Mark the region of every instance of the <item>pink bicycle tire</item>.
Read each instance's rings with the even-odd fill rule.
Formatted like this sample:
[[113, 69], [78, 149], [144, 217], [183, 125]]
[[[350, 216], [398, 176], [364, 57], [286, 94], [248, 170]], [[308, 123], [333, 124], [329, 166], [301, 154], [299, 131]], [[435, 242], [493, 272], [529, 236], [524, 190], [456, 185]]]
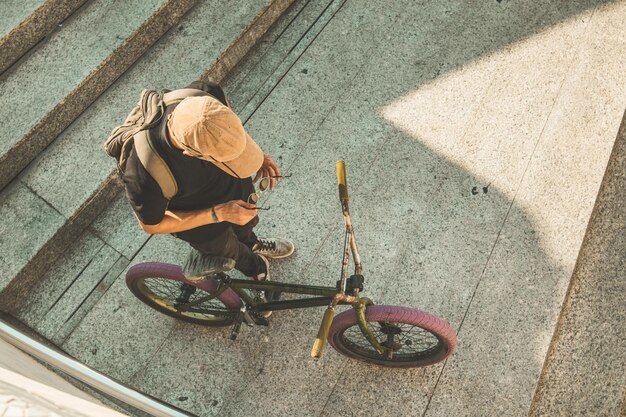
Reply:
[[[234, 321], [230, 318], [224, 317], [224, 321], [216, 319], [213, 323], [209, 320], [197, 319], [185, 316], [175, 312], [171, 309], [153, 301], [153, 297], [147, 296], [145, 286], [142, 285], [145, 279], [154, 278], [161, 278], [188, 284], [208, 293], [213, 293], [217, 290], [218, 284], [216, 280], [212, 279], [198, 283], [187, 280], [183, 273], [182, 268], [178, 265], [156, 262], [146, 262], [132, 266], [126, 274], [126, 283], [133, 294], [143, 302], [153, 308], [161, 312], [176, 318], [199, 324], [211, 326], [219, 326], [228, 325]], [[229, 288], [216, 297], [227, 309], [239, 310], [241, 303], [241, 298], [231, 289]]]
[[[370, 325], [377, 323], [373, 327], [379, 326], [380, 322], [400, 324], [423, 330], [423, 334], [419, 334], [420, 338], [426, 337], [434, 342], [434, 346], [422, 352], [416, 352], [413, 357], [407, 354], [405, 356], [399, 355], [390, 360], [378, 354], [368, 343], [358, 327], [355, 310], [351, 309], [340, 314], [335, 317], [328, 334], [328, 341], [338, 352], [355, 359], [383, 366], [405, 368], [427, 366], [440, 362], [446, 359], [456, 351], [457, 341], [455, 332], [446, 322], [435, 316], [416, 309], [404, 307], [380, 305], [375, 305], [366, 308], [366, 320]], [[360, 344], [350, 341], [346, 333], [349, 328], [353, 338], [362, 338], [364, 343]], [[415, 350], [413, 347], [407, 346], [406, 351]], [[408, 344], [409, 339], [403, 341]]]

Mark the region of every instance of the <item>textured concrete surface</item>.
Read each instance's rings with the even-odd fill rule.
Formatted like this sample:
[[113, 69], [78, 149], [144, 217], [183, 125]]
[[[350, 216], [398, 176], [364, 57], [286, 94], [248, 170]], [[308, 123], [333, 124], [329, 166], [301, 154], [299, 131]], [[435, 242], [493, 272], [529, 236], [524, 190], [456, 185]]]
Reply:
[[[626, 9], [624, 3], [612, 3], [578, 16], [586, 25], [576, 44], [576, 49], [553, 105], [546, 116], [545, 123], [513, 201], [525, 210], [521, 213], [510, 212], [501, 230], [495, 247], [479, 283], [461, 330], [459, 354], [442, 375], [438, 388], [442, 394], [435, 393], [429, 407], [434, 414], [444, 415], [455, 412], [468, 403], [472, 404], [471, 415], [489, 414], [518, 415], [526, 413], [574, 266], [625, 104], [624, 61], [612, 58], [618, 49], [623, 48], [623, 39], [610, 40], [610, 31], [618, 28]], [[493, 299], [508, 299], [514, 303], [505, 312]], [[490, 365], [479, 365], [475, 358], [489, 353]], [[443, 392], [457, 392], [453, 398]], [[470, 385], [468, 379], [477, 381]]]
[[32, 287], [28, 299], [21, 304], [16, 317], [32, 328], [36, 328], [39, 322], [45, 319], [46, 314], [63, 295], [75, 280], [89, 265], [93, 259], [104, 246], [104, 242], [89, 233], [85, 233], [70, 246], [66, 250], [57, 263], [43, 276], [39, 279], [37, 285]]
[[[294, 52], [290, 52], [294, 46], [301, 47], [301, 38], [311, 33], [316, 34], [320, 32], [312, 29], [313, 24], [320, 19], [322, 12], [330, 5], [335, 4], [330, 0], [322, 2], [307, 2], [297, 1], [284, 13], [283, 18], [276, 22], [276, 26], [255, 46], [254, 53], [248, 55], [222, 83], [223, 88], [229, 92], [229, 96], [238, 98], [230, 104], [243, 121], [247, 121], [250, 115], [245, 114], [241, 111], [248, 106], [251, 99], [260, 95], [259, 91], [267, 82], [269, 77], [277, 73], [277, 69]], [[291, 26], [292, 21], [297, 18], [299, 23]], [[278, 72], [283, 75], [286, 71]]]
[[[7, 135], [1, 144], [3, 153], [23, 136], [96, 68], [163, 3], [159, 0], [147, 2], [130, 3], [126, 6], [120, 3], [93, 2], [71, 18], [62, 29], [56, 32], [23, 62], [7, 74], [2, 83], [3, 96], [6, 96], [8, 108], [3, 111], [3, 124], [12, 125], [13, 129]], [[44, 67], [48, 78], [44, 83], [41, 71]]]
[[81, 6], [87, 0], [6, 0], [0, 6], [0, 13], [3, 17], [0, 21], [0, 74], [33, 47], [44, 37], [58, 27], [62, 27], [62, 22]]
[[130, 262], [112, 248], [88, 232], [66, 250], [63, 256], [46, 274], [39, 278], [29, 291], [27, 300], [23, 302], [15, 313], [15, 317], [54, 343], [61, 344], [71, 332], [99, 300]]
[[123, 192], [118, 194], [108, 206], [106, 210], [90, 225], [90, 231], [128, 259], [132, 259], [149, 238], [149, 236], [136, 227], [137, 223], [136, 219], [131, 210], [128, 210], [129, 204]]
[[[68, 321], [77, 324], [83, 317], [73, 318], [78, 309], [89, 296], [95, 292], [102, 294], [107, 291], [113, 281], [125, 268], [128, 263], [121, 258], [120, 254], [106, 244], [90, 261], [88, 265], [84, 268], [62, 295], [46, 313], [45, 318], [35, 326], [35, 330], [52, 341], [58, 343], [62, 342], [65, 335], [64, 327]], [[47, 285], [55, 285], [54, 280]]]
[[194, 4], [194, 0], [152, 0], [148, 1], [94, 1], [82, 9], [65, 22], [65, 26], [36, 48], [28, 57], [5, 73], [0, 83], [0, 92], [8, 104], [0, 113], [0, 124], [13, 127], [3, 133], [3, 139], [0, 143], [0, 188], [2, 188], [67, 127], [70, 123], [123, 73]]
[[[459, 352], [444, 364], [417, 370], [390, 370], [356, 363], [329, 349], [320, 361], [311, 360], [309, 353], [323, 310], [275, 312], [270, 328], [244, 328], [236, 342], [228, 341], [229, 329], [210, 329], [181, 323], [149, 310], [132, 297], [120, 276], [62, 346], [88, 364], [202, 416], [355, 416], [372, 414], [438, 416], [527, 416], [626, 103], [623, 59], [624, 2], [598, 1], [490, 2], [476, 6], [462, 2], [410, 1], [394, 2], [338, 1], [321, 3], [296, 2], [296, 17], [250, 59], [258, 65], [243, 69], [228, 86], [245, 98], [237, 108], [248, 115], [247, 130], [292, 178], [283, 180], [275, 194], [266, 195], [258, 234], [292, 237], [298, 248], [292, 259], [272, 263], [272, 278], [280, 281], [332, 285], [340, 275], [342, 226], [333, 166], [337, 158], [347, 159], [354, 222], [364, 264], [367, 295], [380, 304], [403, 305], [422, 309], [446, 319], [459, 333]], [[131, 263], [151, 260], [181, 263], [188, 249], [170, 236], [155, 236], [141, 249]], [[282, 45], [282, 34], [303, 44]], [[298, 15], [311, 26], [303, 33]]]
[[[13, 264], [2, 284], [3, 311], [14, 311], [34, 279], [45, 271], [71, 240], [105, 208], [110, 204], [119, 189], [113, 176], [114, 160], [103, 153], [101, 145], [113, 127], [121, 122], [135, 103], [141, 89], [150, 87], [158, 89], [182, 87], [198, 77], [234, 44], [240, 53], [242, 48], [250, 48], [252, 39], [238, 40], [243, 31], [250, 30], [259, 15], [265, 16], [262, 23], [267, 25], [270, 18], [277, 18], [273, 1], [261, 0], [253, 2], [241, 2], [236, 9], [232, 4], [219, 6], [214, 2], [202, 3], [181, 24], [171, 31], [101, 97], [80, 116], [60, 137], [32, 162], [11, 187], [26, 187], [54, 211], [66, 218], [66, 222], [46, 224], [37, 239], [29, 240], [29, 228], [8, 234], [13, 227], [11, 214], [3, 217], [8, 222], [0, 226], [8, 233], [3, 239], [1, 249], [9, 254], [16, 247], [25, 246], [17, 257], [9, 256], [1, 261]], [[141, 243], [122, 243], [121, 240], [132, 241], [137, 231], [122, 232], [128, 238], [123, 238], [110, 228], [111, 221], [105, 215], [92, 229], [121, 253], [131, 257]], [[10, 193], [4, 195], [0, 213], [5, 209], [10, 210], [23, 204], [20, 195]], [[214, 31], [205, 24], [211, 21], [221, 21], [221, 31]], [[7, 281], [19, 271], [18, 282], [6, 289]], [[116, 54], [116, 59], [124, 59]]]
[[[150, 367], [149, 361], [155, 351], [159, 350], [166, 338], [177, 324], [175, 320], [162, 314], [154, 320], [154, 314], [149, 309], [135, 301], [134, 297], [128, 290], [123, 279], [119, 278], [104, 295], [101, 300], [86, 317], [63, 345], [66, 351], [98, 369], [103, 369], [113, 366], [108, 373], [123, 381], [128, 381], [132, 376], [146, 367]], [[147, 260], [157, 258], [172, 261], [185, 258], [188, 249], [181, 245], [176, 245], [175, 239], [168, 236], [160, 236], [151, 240], [135, 259]], [[113, 363], [109, 363], [112, 356], [119, 358]], [[115, 327], [110, 325], [116, 323]]]
[[4, 288], [30, 258], [34, 254], [41, 248], [54, 232], [58, 228], [62, 225], [65, 220], [63, 216], [35, 193], [21, 183], [15, 183], [0, 195], [0, 210], [3, 214], [2, 222], [0, 228], [0, 263], [2, 267], [2, 274], [0, 280], [0, 285]]
[[[296, 2], [290, 10], [289, 15], [283, 20], [288, 27], [282, 28], [275, 28], [273, 32], [277, 38], [267, 37], [252, 56], [248, 57], [240, 68], [225, 82], [224, 86], [230, 94], [241, 98], [236, 103], [232, 103], [233, 107], [244, 123], [248, 121], [261, 102], [265, 100], [276, 84], [286, 73], [293, 64], [325, 26], [343, 2], [327, 1], [303, 3]], [[298, 25], [288, 25], [293, 19], [297, 19]]]
[[[240, 32], [238, 37], [229, 46], [206, 70], [200, 78], [212, 80], [216, 82], [221, 82], [248, 53], [256, 44], [261, 37], [267, 32], [289, 7], [295, 0], [274, 0], [268, 3], [253, 20], [249, 21], [245, 28]], [[231, 8], [227, 21], [238, 15], [233, 12], [237, 10]]]
[[626, 406], [623, 395], [626, 384], [626, 340], [623, 336], [623, 325], [626, 321], [626, 221], [625, 215], [626, 191], [626, 114], [625, 114], [594, 209], [571, 283], [532, 406], [530, 416], [570, 415], [583, 416], [621, 416], [620, 409]]
[[[0, 308], [4, 313], [14, 314], [24, 300], [28, 298], [32, 285], [36, 283], [41, 275], [45, 274], [55, 262], [76, 240], [89, 224], [91, 220], [103, 210], [106, 204], [114, 198], [118, 191], [115, 187], [104, 187], [89, 199], [90, 207], [83, 203], [78, 212], [69, 218], [65, 218], [54, 224], [46, 224], [42, 227], [21, 229], [14, 226], [22, 224], [11, 222], [14, 214], [7, 214], [4, 218], [7, 222], [2, 227], [8, 232], [3, 239], [0, 253], [11, 253], [16, 248], [21, 248], [19, 256], [13, 257], [0, 258], [11, 264], [16, 272], [11, 278], [8, 274], [0, 287]], [[27, 203], [17, 194], [4, 190], [0, 207], [0, 213], [9, 212], [14, 207], [21, 207]], [[54, 212], [55, 208], [36, 194], [33, 190], [26, 187], [36, 198], [42, 200], [41, 204], [47, 206]], [[6, 190], [23, 188], [23, 183], [15, 181]], [[30, 219], [21, 219], [23, 224], [30, 224]], [[111, 180], [118, 181], [113, 176]], [[33, 209], [29, 207], [26, 212]], [[38, 218], [39, 213], [33, 217]]]
[[20, 1], [16, 0], [14, 1], [7, 1], [3, 2], [1, 11], [3, 16], [2, 20], [0, 22], [0, 38], [6, 37], [13, 29], [23, 21], [45, 2], [45, 0], [40, 0]]

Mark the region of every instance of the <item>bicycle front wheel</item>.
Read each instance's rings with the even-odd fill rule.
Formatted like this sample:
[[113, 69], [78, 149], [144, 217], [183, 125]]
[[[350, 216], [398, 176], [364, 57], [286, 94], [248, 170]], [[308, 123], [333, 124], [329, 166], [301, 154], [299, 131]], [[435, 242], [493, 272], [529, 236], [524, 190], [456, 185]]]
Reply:
[[381, 355], [372, 346], [362, 333], [357, 323], [356, 312], [352, 309], [337, 315], [333, 321], [328, 337], [328, 341], [337, 351], [349, 357], [383, 366], [404, 368], [428, 366], [444, 360], [456, 351], [456, 336], [454, 330], [444, 321], [433, 315], [411, 308], [380, 305], [367, 307], [365, 314], [368, 326], [381, 345], [391, 351], [391, 355]]
[[199, 283], [187, 282], [180, 266], [170, 264], [151, 262], [133, 265], [126, 274], [126, 283], [133, 294], [144, 303], [158, 311], [181, 320], [207, 326], [225, 326], [233, 323], [239, 313], [240, 299], [230, 288], [215, 298], [210, 298], [217, 287], [215, 280]]

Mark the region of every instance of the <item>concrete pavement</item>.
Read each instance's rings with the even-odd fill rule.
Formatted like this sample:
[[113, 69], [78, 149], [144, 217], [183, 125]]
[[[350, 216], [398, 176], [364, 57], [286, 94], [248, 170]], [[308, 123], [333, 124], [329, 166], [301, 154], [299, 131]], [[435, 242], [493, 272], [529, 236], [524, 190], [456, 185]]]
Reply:
[[[351, 416], [372, 414], [426, 416], [523, 416], [529, 413], [559, 316], [626, 105], [626, 72], [623, 58], [626, 3], [621, 1], [491, 2], [475, 6], [461, 2], [405, 1], [386, 3], [358, 1], [296, 2], [289, 16], [249, 60], [225, 85], [250, 134], [292, 175], [266, 201], [273, 209], [263, 214], [259, 234], [290, 236], [299, 248], [293, 258], [273, 264], [273, 277], [280, 281], [330, 285], [337, 279], [341, 259], [342, 225], [334, 179], [334, 160], [346, 158], [354, 221], [365, 267], [366, 294], [378, 303], [417, 307], [446, 319], [459, 333], [459, 351], [444, 364], [417, 370], [388, 370], [351, 361], [328, 349], [320, 362], [308, 357], [322, 310], [277, 312], [269, 328], [244, 329], [236, 342], [228, 340], [229, 329], [209, 329], [178, 322], [148, 309], [131, 296], [120, 275], [80, 322], [64, 331], [40, 313], [45, 298], [43, 285], [19, 315], [86, 363], [169, 402], [204, 416]], [[108, 266], [107, 272], [123, 268], [102, 244], [89, 244], [96, 236], [132, 263], [150, 260], [181, 263], [188, 249], [170, 236], [142, 237], [124, 201], [119, 199], [78, 242], [91, 252], [74, 247], [43, 282], [54, 282], [53, 276], [80, 276], [91, 258]], [[615, 374], [614, 387], [624, 386], [624, 372]], [[612, 390], [611, 405], [622, 401]], [[582, 415], [594, 415], [594, 408], [581, 411]], [[602, 374], [590, 376], [602, 383]]]

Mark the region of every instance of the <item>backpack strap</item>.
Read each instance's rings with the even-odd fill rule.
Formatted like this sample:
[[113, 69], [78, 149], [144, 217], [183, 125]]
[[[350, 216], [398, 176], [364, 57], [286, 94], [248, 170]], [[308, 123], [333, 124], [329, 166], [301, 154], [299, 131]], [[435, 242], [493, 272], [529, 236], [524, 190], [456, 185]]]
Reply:
[[150, 140], [150, 130], [144, 130], [137, 132], [134, 136], [134, 147], [138, 157], [143, 166], [159, 185], [165, 198], [169, 200], [175, 196], [178, 191], [177, 183], [171, 171], [165, 162], [155, 149]]
[[210, 94], [202, 90], [191, 88], [184, 88], [167, 92], [163, 96], [163, 101], [166, 107], [167, 106], [178, 103], [187, 97], [202, 96], [206, 96]]
[[[178, 190], [177, 183], [170, 169], [154, 147], [151, 137], [150, 129], [144, 129], [134, 133], [133, 137], [134, 147], [140, 162], [161, 188], [164, 197], [169, 200], [177, 194]], [[170, 105], [178, 103], [188, 97], [209, 95], [205, 91], [191, 88], [186, 88], [168, 92], [163, 95], [163, 103], [166, 107]], [[156, 108], [159, 101], [155, 101], [150, 108]]]

